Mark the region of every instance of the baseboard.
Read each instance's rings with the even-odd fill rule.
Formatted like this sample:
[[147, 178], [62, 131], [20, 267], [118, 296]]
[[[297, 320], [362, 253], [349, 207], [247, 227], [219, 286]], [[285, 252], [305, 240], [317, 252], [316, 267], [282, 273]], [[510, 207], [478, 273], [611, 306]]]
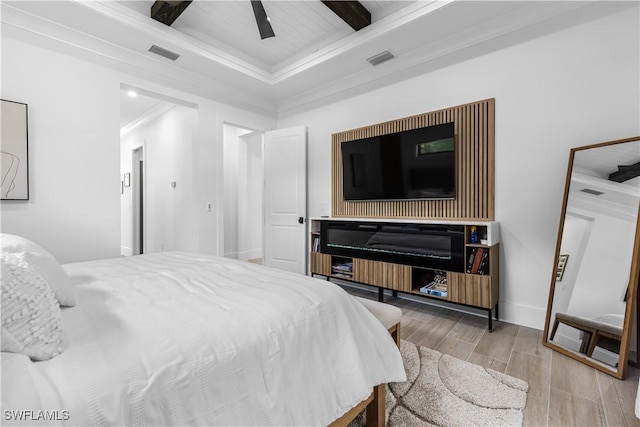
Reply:
[[132, 248], [126, 247], [121, 246], [121, 255], [124, 256], [132, 256]]
[[262, 258], [262, 249], [253, 249], [251, 250], [241, 251], [236, 254], [238, 259], [247, 261], [253, 259]]
[[511, 302], [500, 301], [500, 306], [499, 308], [501, 320], [511, 323], [536, 329], [543, 331], [547, 309], [528, 305], [511, 303]]
[[[540, 330], [544, 329], [544, 322], [546, 314], [546, 309], [525, 305], [514, 304], [501, 301], [499, 303], [499, 320]], [[486, 310], [449, 303], [400, 292], [398, 295], [401, 298], [426, 304], [441, 307], [474, 315], [485, 317], [487, 316]], [[376, 287], [361, 284], [353, 282], [343, 281], [333, 278], [331, 280], [339, 284], [377, 293]], [[391, 293], [391, 289], [385, 289], [385, 294]]]

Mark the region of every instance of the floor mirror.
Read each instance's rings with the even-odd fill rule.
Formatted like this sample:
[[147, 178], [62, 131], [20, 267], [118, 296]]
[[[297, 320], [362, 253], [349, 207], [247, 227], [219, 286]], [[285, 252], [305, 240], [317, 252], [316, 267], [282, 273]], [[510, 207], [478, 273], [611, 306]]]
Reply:
[[630, 356], [637, 365], [636, 305], [639, 270], [640, 238], [639, 216], [640, 200], [640, 137], [629, 138], [571, 149], [559, 228], [543, 338], [544, 345], [618, 378], [623, 379]]

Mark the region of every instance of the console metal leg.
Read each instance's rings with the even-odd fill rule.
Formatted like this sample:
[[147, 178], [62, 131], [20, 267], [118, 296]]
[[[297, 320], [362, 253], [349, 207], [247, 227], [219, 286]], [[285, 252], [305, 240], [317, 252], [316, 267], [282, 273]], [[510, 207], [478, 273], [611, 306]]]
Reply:
[[380, 302], [384, 302], [384, 289], [382, 287], [378, 287], [378, 301]]
[[492, 309], [488, 309], [488, 332], [493, 332], [492, 321]]
[[395, 298], [397, 298], [398, 294], [397, 290], [392, 290], [392, 296]]

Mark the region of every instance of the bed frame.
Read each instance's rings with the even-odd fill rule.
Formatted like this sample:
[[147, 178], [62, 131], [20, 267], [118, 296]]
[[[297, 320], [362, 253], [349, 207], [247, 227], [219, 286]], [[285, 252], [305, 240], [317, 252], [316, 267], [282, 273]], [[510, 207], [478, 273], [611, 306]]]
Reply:
[[353, 408], [337, 420], [330, 424], [330, 427], [346, 427], [350, 422], [356, 418], [359, 413], [366, 409], [366, 427], [383, 427], [385, 424], [385, 384], [381, 384], [374, 387], [373, 391], [369, 397]]
[[[385, 412], [385, 392], [386, 384], [381, 384], [374, 387], [373, 391], [369, 397], [357, 405], [331, 424], [329, 427], [346, 427], [352, 421], [366, 408], [366, 427], [384, 427], [386, 415]], [[388, 329], [398, 347], [400, 347], [400, 321]]]

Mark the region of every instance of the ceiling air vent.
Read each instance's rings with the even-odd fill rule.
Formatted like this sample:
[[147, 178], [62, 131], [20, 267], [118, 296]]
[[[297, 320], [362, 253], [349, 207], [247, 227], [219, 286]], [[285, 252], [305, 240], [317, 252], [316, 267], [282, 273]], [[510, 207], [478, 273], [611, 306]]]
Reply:
[[599, 196], [605, 193], [603, 193], [603, 192], [587, 188], [583, 188], [585, 189], [579, 190], [581, 191], [592, 195]]
[[178, 59], [180, 55], [178, 54], [163, 48], [156, 45], [152, 45], [149, 49], [149, 51], [158, 55], [162, 56], [171, 60], [174, 61]]
[[379, 64], [394, 58], [396, 57], [389, 51], [384, 51], [367, 59], [368, 62], [375, 66]]

